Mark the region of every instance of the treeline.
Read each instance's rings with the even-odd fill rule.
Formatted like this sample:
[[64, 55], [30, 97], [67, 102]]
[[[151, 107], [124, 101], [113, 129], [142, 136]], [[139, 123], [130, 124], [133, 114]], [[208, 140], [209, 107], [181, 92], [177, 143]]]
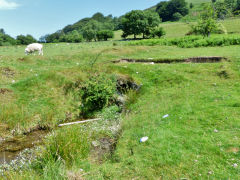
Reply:
[[[147, 38], [162, 37], [166, 32], [161, 28], [158, 27], [161, 22], [172, 21], [177, 21], [189, 14], [190, 10], [194, 8], [194, 4], [192, 3], [188, 4], [185, 0], [170, 0], [168, 1], [162, 1], [154, 8], [142, 11], [143, 10], [133, 10], [120, 17], [114, 17], [111, 15], [105, 16], [101, 13], [97, 13], [89, 18], [85, 18], [54, 33], [43, 36], [39, 39], [39, 42], [54, 43], [62, 42], [77, 43], [85, 41], [106, 41], [109, 39], [114, 37], [114, 31], [119, 30], [123, 30], [122, 38], [127, 38], [132, 37], [135, 39], [141, 35], [143, 39]], [[202, 9], [209, 9], [209, 5], [212, 10], [212, 14], [206, 13], [207, 16], [201, 13], [198, 19], [199, 19], [197, 26], [194, 26], [189, 34], [202, 34], [205, 36], [215, 31], [219, 31], [216, 22], [210, 22], [219, 19], [224, 19], [231, 16], [240, 15], [240, 0], [211, 0], [209, 3], [202, 4]], [[38, 41], [30, 35], [20, 35], [15, 38], [13, 38], [5, 33], [3, 29], [0, 29], [0, 46], [5, 45], [14, 45], [29, 44]]]
[[25, 35], [20, 35], [16, 37], [16, 39], [5, 33], [4, 29], [0, 29], [0, 46], [18, 45], [25, 45], [36, 42], [38, 41], [32, 36], [30, 35], [23, 36]]
[[52, 34], [49, 34], [42, 37], [40, 39], [41, 42], [53, 43], [60, 42], [66, 42], [75, 43], [84, 41], [95, 41], [108, 40], [109, 38], [113, 38], [114, 34], [113, 31], [116, 30], [120, 29], [120, 23], [119, 18], [115, 17], [111, 15], [105, 16], [101, 13], [96, 13], [90, 18], [85, 18], [72, 25], [69, 25], [58, 31]]
[[122, 29], [123, 33], [121, 37], [126, 38], [133, 35], [134, 38], [141, 34], [143, 39], [144, 38], [161, 37], [166, 33], [162, 28], [158, 28], [159, 23], [162, 21], [174, 20], [178, 20], [182, 17], [188, 14], [188, 4], [183, 0], [171, 0], [169, 1], [160, 2], [157, 6], [156, 11], [146, 10], [145, 11], [137, 10], [132, 11], [120, 17], [114, 17], [111, 15], [105, 16], [101, 13], [96, 13], [90, 18], [85, 18], [72, 25], [69, 25], [58, 31], [52, 34], [46, 35], [40, 38], [41, 42], [53, 43], [62, 42], [70, 42], [76, 43], [84, 41], [97, 41], [108, 40], [109, 38], [113, 38], [114, 34], [113, 31]]
[[224, 19], [228, 17], [236, 16], [240, 15], [240, 0], [226, 0], [222, 1], [218, 0], [212, 0], [212, 6], [214, 10], [215, 14], [216, 15], [218, 19]]

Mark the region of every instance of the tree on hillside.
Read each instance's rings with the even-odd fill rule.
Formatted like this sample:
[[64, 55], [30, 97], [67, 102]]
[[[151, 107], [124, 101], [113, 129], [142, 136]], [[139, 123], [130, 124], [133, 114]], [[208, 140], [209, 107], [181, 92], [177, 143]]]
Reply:
[[17, 45], [16, 44], [16, 40], [9, 35], [6, 34], [4, 30], [4, 29], [1, 28], [0, 31], [0, 46]]
[[65, 42], [74, 43], [78, 43], [83, 41], [83, 36], [76, 30], [73, 31], [66, 34], [64, 34], [60, 37], [59, 41], [60, 39], [60, 42]]
[[47, 43], [56, 43], [60, 42], [60, 37], [65, 33], [60, 30], [52, 34], [45, 35], [45, 39]]
[[100, 22], [104, 22], [105, 20], [105, 18], [103, 14], [99, 12], [97, 13], [95, 13], [92, 17], [92, 19], [97, 21]]
[[37, 41], [33, 36], [29, 35], [23, 36], [25, 35], [19, 35], [18, 37], [17, 35], [16, 41], [17, 39], [17, 44], [20, 45], [26, 45], [37, 42]]
[[192, 25], [191, 27], [191, 31], [187, 34], [199, 34], [204, 36], [205, 37], [210, 36], [212, 32], [213, 33], [224, 33], [224, 30], [222, 25], [218, 23], [217, 22], [215, 18], [214, 11], [212, 7], [209, 6], [205, 8], [205, 9], [201, 14], [200, 18], [196, 25]]
[[154, 12], [150, 11], [146, 11], [146, 12], [139, 10], [133, 10], [125, 15], [122, 19], [121, 28], [123, 30], [123, 34], [122, 37], [124, 37], [124, 38], [130, 35], [134, 35], [134, 39], [136, 39], [136, 36], [142, 34], [143, 34], [143, 38], [145, 38], [145, 35], [150, 35], [150, 33], [151, 29], [159, 25], [160, 21], [160, 19], [158, 15]]
[[[163, 22], [167, 21], [171, 21], [175, 20], [174, 15], [174, 14], [178, 13], [182, 15], [183, 16], [187, 15], [189, 12], [189, 10], [186, 2], [184, 1], [186, 0], [171, 0], [169, 1], [164, 1], [160, 2], [157, 6], [156, 11], [159, 15]], [[175, 16], [176, 18], [176, 15]]]
[[190, 3], [189, 7], [190, 7], [191, 10], [194, 6], [193, 3]]
[[1, 27], [0, 32], [0, 34], [5, 34], [4, 28], [3, 30]]
[[228, 8], [232, 13], [234, 9], [236, 5], [236, 4], [235, 0], [224, 0], [224, 2], [227, 8]]
[[109, 30], [100, 30], [102, 31], [98, 31], [96, 36], [97, 36], [98, 41], [102, 41], [102, 40], [106, 41], [110, 38], [113, 38], [114, 36], [114, 35], [113, 31]]
[[144, 16], [144, 12], [140, 10], [133, 10], [125, 15], [123, 19], [122, 17], [122, 23], [121, 27], [123, 31], [123, 33], [122, 37], [126, 37], [133, 34], [134, 35], [134, 39], [136, 39], [136, 36], [142, 33], [143, 29], [143, 28], [145, 25], [146, 24]]
[[221, 1], [217, 2], [216, 2], [214, 6], [215, 11], [215, 15], [218, 19], [222, 19], [223, 21], [230, 13], [231, 15], [231, 13], [228, 8], [227, 8], [225, 3], [223, 2], [219, 2]]
[[97, 41], [97, 32], [101, 30], [101, 23], [99, 23], [99, 22], [95, 20], [93, 20], [89, 21], [83, 28], [82, 31], [84, 39], [88, 40], [86, 41], [90, 41], [94, 40]]

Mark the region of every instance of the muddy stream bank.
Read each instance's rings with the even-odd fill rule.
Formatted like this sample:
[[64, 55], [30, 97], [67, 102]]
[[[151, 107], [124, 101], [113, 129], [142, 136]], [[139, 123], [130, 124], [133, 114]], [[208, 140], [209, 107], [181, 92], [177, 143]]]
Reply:
[[34, 147], [34, 146], [41, 145], [43, 142], [43, 138], [51, 131], [47, 130], [35, 130], [25, 135], [17, 136], [12, 138], [0, 140], [0, 165], [7, 163], [11, 163], [10, 162], [18, 157], [20, 153], [21, 152], [26, 149], [30, 149]]

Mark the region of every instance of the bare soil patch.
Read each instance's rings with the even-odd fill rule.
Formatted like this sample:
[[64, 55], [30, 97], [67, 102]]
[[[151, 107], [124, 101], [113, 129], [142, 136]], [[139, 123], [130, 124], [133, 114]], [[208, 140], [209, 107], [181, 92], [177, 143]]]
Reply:
[[13, 77], [15, 74], [15, 72], [8, 67], [0, 67], [0, 70], [1, 74], [7, 77]]
[[218, 63], [224, 60], [228, 60], [224, 57], [216, 56], [212, 56], [208, 57], [195, 57], [184, 59], [120, 59], [122, 60], [111, 61], [114, 63], [151, 63], [149, 64], [157, 63], [155, 64], [162, 63], [168, 63], [166, 64], [175, 63]]
[[11, 93], [13, 91], [5, 88], [0, 88], [0, 94], [5, 95], [3, 94]]

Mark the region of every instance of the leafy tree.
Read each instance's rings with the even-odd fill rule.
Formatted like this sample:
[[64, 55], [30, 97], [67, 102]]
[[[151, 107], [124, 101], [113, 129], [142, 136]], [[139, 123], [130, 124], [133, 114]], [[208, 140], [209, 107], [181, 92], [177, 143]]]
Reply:
[[102, 31], [98, 31], [96, 36], [98, 37], [96, 38], [100, 41], [103, 40], [107, 41], [109, 38], [113, 38], [114, 36], [114, 35], [113, 31], [109, 30], [100, 30]]
[[[112, 15], [104, 16], [102, 13], [98, 12], [99, 13], [95, 13], [92, 17], [88, 18], [84, 18], [75, 23], [71, 25], [68, 25], [61, 30], [58, 31], [54, 33], [47, 35], [45, 35], [43, 41], [46, 42], [60, 42], [75, 41], [73, 37], [71, 32], [76, 31], [83, 36], [85, 40], [90, 41], [94, 40], [96, 41], [97, 40], [96, 35], [98, 31], [103, 30], [111, 30], [109, 31], [115, 30], [119, 30], [120, 28], [120, 18], [114, 17]], [[78, 41], [82, 38], [78, 37], [80, 38]], [[76, 34], [76, 32], [75, 33], [72, 34]]]
[[216, 2], [214, 7], [215, 11], [215, 15], [218, 19], [222, 19], [222, 20], [226, 18], [230, 13], [231, 15], [231, 13], [226, 6], [227, 5], [223, 2], [219, 2], [221, 1], [217, 2]]
[[163, 22], [168, 21], [174, 20], [174, 14], [177, 13], [181, 14], [183, 16], [187, 15], [189, 12], [189, 10], [186, 2], [184, 1], [186, 0], [171, 0], [169, 1], [164, 1], [160, 2], [157, 6], [156, 11], [162, 19]]
[[123, 19], [122, 17], [122, 23], [123, 37], [128, 37], [126, 36], [134, 34], [134, 39], [136, 39], [136, 36], [142, 33], [143, 32], [143, 28], [145, 25], [146, 24], [144, 16], [144, 12], [140, 10], [133, 10], [125, 15]]
[[37, 41], [33, 36], [29, 35], [23, 36], [25, 35], [19, 35], [18, 37], [17, 35], [16, 41], [17, 39], [17, 44], [20, 45], [26, 45], [37, 42]]
[[60, 42], [60, 38], [64, 33], [60, 30], [52, 34], [46, 35], [45, 38], [47, 43], [56, 43]]
[[101, 25], [98, 21], [94, 20], [92, 20], [88, 22], [85, 26], [82, 31], [83, 32], [83, 36], [87, 41], [91, 41], [93, 40], [97, 41], [97, 32], [101, 30]]
[[0, 34], [5, 34], [4, 28], [3, 30], [1, 27], [0, 32]]
[[104, 22], [105, 20], [105, 18], [103, 14], [99, 12], [97, 13], [95, 13], [92, 17], [92, 19], [97, 21], [100, 22]]
[[191, 10], [194, 6], [193, 3], [190, 3], [190, 6], [189, 6]]
[[180, 20], [183, 16], [178, 12], [177, 12], [173, 14], [173, 20], [176, 21]]
[[[6, 34], [5, 33], [3, 30], [0, 34], [0, 46], [17, 45], [16, 44], [16, 40], [10, 36]], [[2, 33], [3, 31], [4, 33]]]
[[234, 14], [240, 14], [239, 10], [240, 12], [240, 0], [237, 0], [236, 3], [235, 7], [233, 11], [234, 11]]
[[44, 43], [46, 43], [46, 34], [45, 36], [41, 36], [39, 39], [39, 42]]
[[219, 33], [224, 32], [221, 25], [217, 23], [217, 22], [214, 17], [214, 12], [213, 10], [210, 6], [206, 8], [201, 14], [200, 20], [198, 21], [196, 25], [191, 26], [191, 31], [187, 34], [200, 34], [204, 36], [204, 37], [209, 36], [210, 36], [211, 33]]
[[153, 29], [159, 25], [161, 21], [161, 20], [156, 12], [151, 11], [148, 11], [144, 12], [145, 17], [145, 21], [146, 23], [142, 33], [143, 34], [143, 38], [145, 38], [145, 35], [149, 36], [152, 29]]
[[227, 8], [228, 8], [232, 13], [236, 5], [235, 0], [224, 0], [224, 2]]
[[154, 28], [151, 32], [151, 37], [155, 38], [156, 37], [160, 38], [166, 34], [165, 30], [161, 27], [157, 27], [159, 28]]
[[60, 38], [60, 42], [65, 42], [74, 43], [78, 43], [83, 41], [83, 36], [77, 31], [75, 30], [66, 34], [63, 34]]
[[136, 36], [142, 34], [143, 34], [143, 38], [145, 38], [145, 35], [150, 35], [150, 30], [158, 25], [160, 22], [159, 16], [155, 13], [150, 11], [146, 11], [146, 12], [139, 10], [133, 10], [125, 15], [122, 19], [122, 22], [121, 27], [123, 31], [123, 33], [122, 37], [124, 37], [124, 38], [130, 35], [134, 35], [134, 39], [136, 39]]

